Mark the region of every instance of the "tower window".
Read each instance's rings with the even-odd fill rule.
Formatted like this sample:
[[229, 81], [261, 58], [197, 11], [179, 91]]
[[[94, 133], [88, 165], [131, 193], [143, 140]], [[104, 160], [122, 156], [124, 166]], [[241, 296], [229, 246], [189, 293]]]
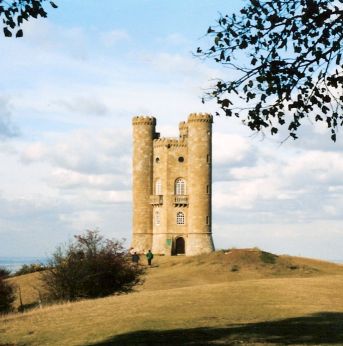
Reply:
[[210, 193], [210, 189], [209, 185], [206, 185], [206, 193], [209, 194]]
[[159, 163], [160, 162], [160, 158], [158, 157], [156, 157], [155, 160], [156, 163]]
[[206, 159], [208, 164], [209, 162], [210, 164], [210, 155], [208, 154]]
[[208, 216], [206, 216], [206, 225], [210, 225], [210, 217]]
[[162, 184], [160, 179], [157, 179], [155, 185], [155, 195], [162, 195]]
[[157, 211], [155, 213], [155, 223], [158, 227], [160, 224], [160, 213], [161, 212]]
[[178, 195], [185, 195], [186, 193], [186, 183], [184, 179], [180, 178], [178, 178], [175, 182], [175, 194]]
[[176, 216], [176, 222], [178, 225], [182, 225], [185, 224], [185, 217], [183, 212], [178, 212]]
[[184, 162], [184, 157], [180, 156], [178, 159], [179, 162], [182, 163]]

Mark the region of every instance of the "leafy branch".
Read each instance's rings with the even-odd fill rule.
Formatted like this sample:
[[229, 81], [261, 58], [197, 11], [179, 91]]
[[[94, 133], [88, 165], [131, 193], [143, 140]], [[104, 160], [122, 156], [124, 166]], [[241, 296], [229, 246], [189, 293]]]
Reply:
[[[7, 37], [12, 37], [15, 32], [15, 37], [19, 38], [23, 36], [23, 30], [20, 28], [24, 21], [28, 21], [31, 17], [34, 18], [42, 17], [45, 18], [47, 17], [47, 13], [44, 8], [44, 4], [48, 1], [46, 0], [22, 0], [12, 1], [0, 0], [0, 18], [2, 18], [4, 35]], [[58, 6], [54, 2], [50, 1], [49, 2], [52, 8], [57, 8]]]
[[[267, 127], [272, 134], [276, 134], [282, 125], [287, 127], [290, 136], [296, 140], [298, 128], [302, 125], [304, 118], [312, 118], [316, 121], [325, 121], [331, 132], [331, 139], [335, 142], [338, 126], [343, 126], [343, 67], [342, 60], [343, 44], [343, 0], [289, 0], [285, 1], [252, 0], [241, 10], [239, 15], [221, 15], [216, 25], [209, 27], [207, 34], [213, 39], [213, 45], [208, 49], [197, 48], [198, 57], [208, 58], [240, 73], [236, 80], [218, 80], [213, 88], [205, 95], [204, 100], [215, 98], [221, 110], [226, 116], [238, 116], [254, 131], [264, 131]], [[246, 103], [248, 107], [241, 107], [242, 101]], [[238, 95], [238, 100], [233, 94]]]

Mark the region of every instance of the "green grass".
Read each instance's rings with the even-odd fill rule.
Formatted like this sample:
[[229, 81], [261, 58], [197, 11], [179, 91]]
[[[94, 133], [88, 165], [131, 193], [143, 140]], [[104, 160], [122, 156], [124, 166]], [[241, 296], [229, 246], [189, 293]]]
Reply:
[[[228, 254], [218, 253], [193, 257], [156, 258], [153, 269], [149, 267], [145, 283], [133, 293], [125, 295], [38, 308], [22, 314], [11, 314], [0, 319], [0, 344], [27, 345], [203, 345], [211, 344], [249, 345], [343, 345], [343, 267], [335, 264], [307, 259], [279, 256], [276, 264], [262, 262], [259, 250], [232, 250]], [[229, 270], [234, 265], [238, 265], [240, 269], [237, 273]], [[296, 269], [289, 268], [297, 265]]]

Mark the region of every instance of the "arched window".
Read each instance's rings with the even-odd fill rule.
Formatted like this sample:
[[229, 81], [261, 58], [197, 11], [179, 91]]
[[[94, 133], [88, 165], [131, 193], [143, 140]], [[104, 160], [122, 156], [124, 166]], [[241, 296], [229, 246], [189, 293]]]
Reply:
[[182, 225], [185, 224], [185, 217], [183, 212], [177, 212], [176, 218], [176, 222], [178, 225]]
[[175, 194], [178, 195], [186, 195], [186, 183], [184, 179], [180, 178], [178, 178], [175, 182]]
[[161, 212], [157, 211], [155, 213], [155, 223], [158, 227], [160, 224], [160, 213]]
[[162, 195], [162, 184], [160, 179], [157, 179], [155, 185], [155, 195]]

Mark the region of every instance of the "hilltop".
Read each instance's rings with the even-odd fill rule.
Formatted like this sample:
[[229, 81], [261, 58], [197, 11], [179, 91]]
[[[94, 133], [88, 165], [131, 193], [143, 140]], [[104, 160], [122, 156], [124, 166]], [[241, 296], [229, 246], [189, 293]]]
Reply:
[[[138, 287], [134, 293], [124, 295], [37, 308], [23, 314], [12, 314], [0, 320], [1, 327], [0, 344], [55, 345], [202, 345], [211, 343], [259, 345], [294, 344], [343, 344], [343, 266], [323, 261], [289, 256], [278, 256], [255, 249], [233, 249], [194, 257], [156, 257], [153, 268], [148, 268], [144, 284]], [[34, 303], [36, 289], [32, 287], [38, 284], [37, 273], [10, 279], [21, 285], [22, 293]], [[31, 293], [26, 293], [31, 285]], [[330, 332], [325, 329], [329, 324]]]

